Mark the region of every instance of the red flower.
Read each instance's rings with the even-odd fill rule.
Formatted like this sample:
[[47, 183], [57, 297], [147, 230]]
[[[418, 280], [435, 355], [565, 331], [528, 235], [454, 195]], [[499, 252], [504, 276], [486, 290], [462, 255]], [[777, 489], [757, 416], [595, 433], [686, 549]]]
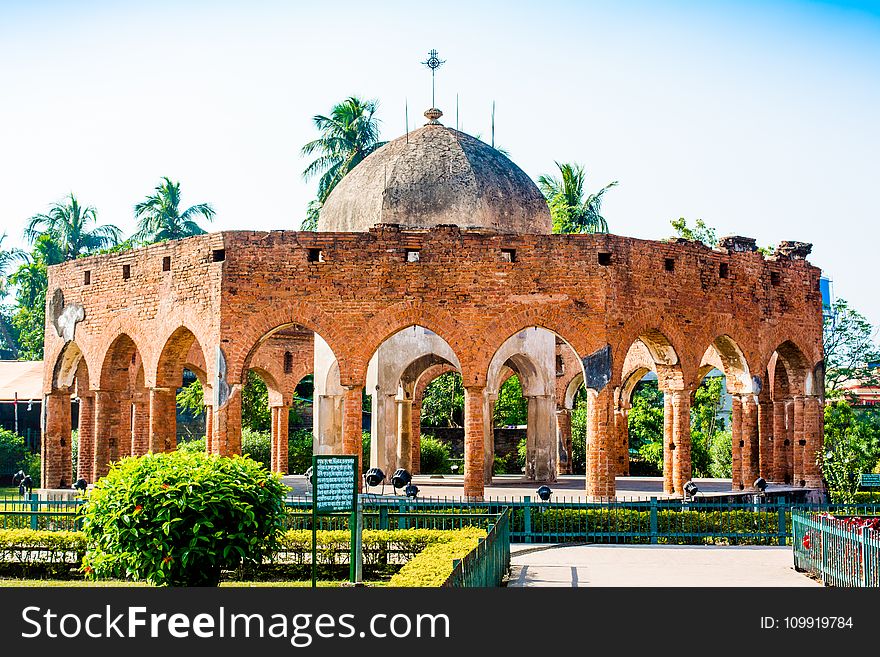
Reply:
[[162, 486], [163, 489], [165, 489], [169, 488], [169, 484], [167, 483], [163, 483]]
[[811, 538], [809, 533], [806, 533], [803, 538], [802, 543], [804, 549], [809, 550], [811, 547]]
[[134, 512], [138, 512], [142, 511], [143, 507], [142, 505], [136, 505], [136, 506], [134, 510], [136, 511]]
[[94, 569], [90, 566], [86, 566], [84, 569], [84, 570], [87, 575], [92, 573]]
[[168, 564], [173, 562], [173, 557], [169, 556], [164, 557], [162, 561], [163, 564]]

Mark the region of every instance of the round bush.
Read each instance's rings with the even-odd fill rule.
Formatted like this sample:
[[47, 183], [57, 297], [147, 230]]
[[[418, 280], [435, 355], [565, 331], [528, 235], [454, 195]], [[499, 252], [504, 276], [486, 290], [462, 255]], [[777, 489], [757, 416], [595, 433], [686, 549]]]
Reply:
[[215, 586], [219, 583], [221, 570], [258, 564], [276, 549], [279, 535], [284, 526], [286, 488], [278, 477], [250, 458], [236, 456], [231, 458], [200, 453], [170, 452], [125, 459], [113, 465], [108, 475], [99, 481], [89, 495], [84, 510], [84, 530], [90, 544], [82, 565], [88, 577], [121, 577], [147, 581], [155, 585], [190, 586]]
[[421, 436], [420, 455], [420, 470], [422, 474], [447, 474], [451, 473], [451, 454], [450, 447], [446, 444], [429, 435]]

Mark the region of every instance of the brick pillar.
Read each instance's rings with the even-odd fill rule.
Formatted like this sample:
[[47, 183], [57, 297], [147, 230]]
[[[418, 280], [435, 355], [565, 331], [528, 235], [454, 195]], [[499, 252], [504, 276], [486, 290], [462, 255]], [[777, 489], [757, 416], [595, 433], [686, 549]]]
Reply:
[[612, 388], [607, 386], [598, 393], [588, 389], [589, 396], [588, 407], [587, 468], [586, 484], [588, 497], [592, 499], [606, 499], [615, 497], [615, 474], [612, 461], [614, 421], [612, 407]]
[[206, 448], [206, 453], [211, 454], [215, 452], [213, 434], [213, 405], [205, 405], [205, 426]]
[[821, 469], [817, 462], [818, 453], [822, 451], [824, 443], [824, 420], [821, 400], [815, 396], [805, 397], [804, 410], [804, 433], [805, 445], [803, 457], [803, 469], [805, 484], [809, 488], [822, 488], [822, 482]]
[[793, 437], [793, 478], [792, 485], [801, 487], [805, 485], [804, 466], [805, 437], [804, 420], [804, 412], [805, 400], [803, 396], [795, 396], [793, 402], [793, 414], [794, 418]]
[[571, 410], [566, 408], [558, 408], [556, 412], [557, 440], [558, 457], [557, 460], [557, 470], [558, 474], [572, 474], [572, 448], [571, 417]]
[[149, 436], [150, 432], [149, 409], [149, 398], [145, 399], [145, 395], [139, 394], [134, 397], [132, 405], [131, 455], [136, 456], [141, 456], [145, 454], [149, 451]]
[[361, 462], [362, 458], [362, 420], [363, 388], [359, 386], [345, 387], [343, 396], [342, 439], [343, 454], [358, 455], [358, 477], [360, 478], [364, 466]]
[[759, 472], [761, 477], [768, 481], [772, 481], [775, 472], [774, 449], [775, 440], [774, 425], [774, 408], [773, 401], [759, 401], [758, 406], [758, 426], [759, 448]]
[[786, 420], [786, 410], [784, 401], [773, 401], [773, 472], [769, 480], [778, 483], [784, 483], [788, 474], [786, 452], [791, 442], [787, 439]]
[[398, 426], [397, 455], [396, 464], [397, 468], [402, 468], [412, 473], [412, 409], [413, 403], [412, 399], [396, 399]]
[[674, 493], [673, 462], [673, 450], [671, 449], [674, 442], [673, 431], [674, 423], [673, 400], [672, 393], [668, 391], [664, 391], [664, 412], [663, 435], [663, 492], [670, 495]]
[[485, 428], [483, 416], [484, 408], [484, 388], [477, 386], [465, 387], [465, 406], [464, 467], [464, 497], [482, 498], [484, 494], [484, 432]]
[[412, 445], [411, 468], [411, 473], [415, 475], [420, 473], [420, 432], [421, 410], [421, 402], [413, 404], [411, 410], [411, 441]]
[[625, 407], [621, 409], [622, 421], [620, 428], [620, 448], [622, 456], [622, 466], [619, 474], [623, 476], [629, 476], [630, 472], [629, 434], [628, 419], [629, 408]]
[[483, 431], [484, 441], [483, 453], [484, 465], [483, 472], [484, 484], [491, 484], [494, 473], [495, 446], [494, 443], [494, 426], [493, 421], [494, 405], [498, 395], [491, 395], [484, 392], [484, 402], [483, 413], [484, 433]]
[[615, 405], [613, 417], [613, 431], [614, 435], [613, 464], [615, 475], [622, 475], [625, 473], [627, 456], [623, 446], [624, 438], [624, 433], [626, 430], [626, 418], [625, 411], [619, 405]]
[[287, 474], [288, 470], [288, 452], [289, 414], [289, 407], [285, 406], [270, 406], [271, 422], [271, 459], [270, 468], [272, 472], [277, 472], [283, 474]]
[[93, 473], [95, 482], [109, 472], [109, 463], [111, 459], [111, 442], [118, 440], [120, 403], [118, 392], [111, 390], [96, 390], [95, 395], [95, 401], [94, 416], [95, 420]]
[[46, 408], [45, 424], [41, 441], [41, 486], [46, 489], [53, 488], [65, 488], [71, 485], [72, 466], [71, 445], [71, 397], [68, 391], [56, 391], [45, 396], [44, 401]]
[[743, 442], [742, 455], [742, 482], [746, 490], [755, 490], [753, 485], [759, 474], [758, 417], [757, 404], [753, 395], [745, 395], [742, 399], [742, 434], [741, 438]]
[[148, 445], [149, 451], [156, 453], [170, 451], [176, 448], [176, 391], [168, 388], [151, 388], [149, 392], [149, 440]]
[[225, 456], [241, 455], [241, 389], [240, 385], [233, 385], [224, 404], [215, 406], [213, 410], [213, 439], [214, 453]]
[[743, 447], [742, 428], [743, 414], [742, 401], [739, 395], [732, 395], [731, 419], [732, 455], [731, 453], [732, 487], [732, 491], [738, 491], [744, 488], [742, 473], [742, 464], [743, 460], [742, 455]]
[[678, 390], [671, 392], [673, 415], [673, 440], [674, 448], [672, 452], [673, 488], [675, 495], [683, 495], [684, 485], [691, 477], [692, 470], [691, 455], [690, 397], [689, 391]]
[[785, 448], [786, 460], [786, 470], [788, 477], [788, 484], [794, 485], [795, 462], [794, 417], [794, 400], [790, 399], [785, 403], [786, 423], [786, 444]]
[[95, 399], [93, 394], [87, 394], [80, 397], [79, 419], [78, 430], [79, 434], [77, 474], [77, 478], [81, 478], [92, 484], [94, 480], [95, 416]]

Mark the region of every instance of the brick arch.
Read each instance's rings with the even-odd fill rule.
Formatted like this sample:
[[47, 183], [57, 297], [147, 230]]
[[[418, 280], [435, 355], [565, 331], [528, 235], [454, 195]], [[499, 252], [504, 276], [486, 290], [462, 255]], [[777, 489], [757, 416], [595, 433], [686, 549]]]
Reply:
[[177, 388], [180, 384], [183, 370], [187, 364], [186, 360], [191, 349], [196, 348], [200, 350], [205, 368], [205, 372], [210, 380], [211, 370], [210, 361], [204, 349], [204, 343], [190, 325], [182, 324], [172, 330], [165, 339], [159, 342], [162, 346], [155, 359], [144, 372], [148, 384], [152, 382], [159, 387]]
[[[132, 383], [143, 386], [143, 356], [137, 343], [126, 333], [119, 333], [109, 345], [104, 353], [104, 357], [97, 382], [97, 388], [102, 390], [125, 389], [130, 387]], [[132, 380], [131, 372], [133, 366], [137, 366], [137, 372]]]
[[578, 372], [567, 382], [564, 388], [563, 399], [561, 405], [557, 399], [557, 402], [560, 406], [570, 410], [574, 408], [575, 399], [579, 390], [584, 384], [584, 377], [583, 372]]
[[317, 334], [328, 344], [340, 363], [340, 367], [348, 371], [348, 364], [352, 359], [350, 355], [351, 345], [357, 341], [344, 334], [338, 321], [334, 321], [333, 315], [314, 305], [302, 302], [289, 302], [268, 308], [263, 308], [264, 312], [255, 312], [245, 318], [236, 318], [236, 329], [240, 332], [234, 343], [224, 350], [227, 363], [227, 381], [231, 384], [242, 384], [250, 361], [263, 339], [275, 332], [288, 326], [298, 325]]
[[[505, 312], [492, 318], [481, 329], [482, 338], [466, 353], [469, 357], [467, 370], [469, 375], [464, 385], [486, 386], [490, 363], [495, 355], [505, 342], [522, 330], [535, 327], [545, 329], [564, 341], [580, 358], [605, 347], [605, 343], [591, 335], [598, 333], [575, 317], [576, 311], [571, 304], [561, 305], [556, 304], [552, 306], [523, 307], [518, 310]], [[465, 371], [465, 359], [462, 358], [463, 375]]]
[[[805, 394], [811, 383], [813, 368], [804, 351], [793, 340], [785, 340], [774, 349], [773, 353], [777, 355], [777, 369], [780, 365], [785, 369], [786, 383], [790, 394]], [[765, 367], [764, 372], [769, 369]]]
[[[748, 357], [740, 342], [728, 333], [719, 333], [707, 346], [696, 377], [692, 382], [693, 390], [701, 384], [706, 371], [701, 375], [705, 357], [713, 347], [718, 354], [727, 383], [728, 392], [732, 394], [756, 393], [752, 378], [755, 373], [750, 367]], [[766, 383], [762, 377], [762, 386]]]
[[454, 366], [446, 364], [437, 364], [426, 369], [417, 379], [413, 394], [414, 403], [421, 405], [425, 391], [430, 383], [445, 373], [454, 372], [459, 371]]
[[641, 341], [647, 348], [655, 365], [662, 365], [673, 367], [685, 380], [693, 359], [695, 339], [681, 330], [677, 324], [662, 315], [658, 317], [656, 311], [644, 310], [627, 319], [624, 326], [615, 332], [612, 344], [613, 353], [612, 383], [619, 385], [629, 373], [624, 371], [624, 363], [634, 343]]
[[80, 383], [87, 390], [90, 377], [90, 369], [85, 355], [79, 345], [74, 341], [69, 341], [64, 346], [56, 358], [52, 369], [51, 392], [69, 389], [80, 376], [85, 376], [85, 381]]
[[462, 354], [468, 352], [468, 342], [465, 338], [465, 327], [451, 314], [432, 305], [411, 301], [407, 301], [390, 306], [367, 321], [365, 325], [356, 329], [357, 335], [352, 337], [351, 342], [356, 345], [348, 371], [350, 378], [358, 385], [363, 385], [366, 379], [367, 367], [372, 356], [386, 340], [401, 331], [413, 326], [420, 326], [431, 331], [443, 339], [458, 358], [464, 368]]

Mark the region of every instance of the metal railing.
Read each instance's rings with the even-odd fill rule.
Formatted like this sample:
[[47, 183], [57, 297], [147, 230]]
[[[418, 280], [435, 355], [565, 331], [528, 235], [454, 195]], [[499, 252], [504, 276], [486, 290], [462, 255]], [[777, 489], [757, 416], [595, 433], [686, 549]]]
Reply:
[[453, 561], [453, 569], [443, 586], [448, 587], [497, 587], [501, 585], [510, 567], [510, 512], [508, 508], [499, 516], [494, 524], [490, 524], [486, 537], [480, 540], [476, 548], [462, 558]]
[[82, 529], [82, 509], [83, 501], [78, 499], [40, 499], [35, 492], [25, 497], [20, 496], [0, 498], [0, 529], [26, 529], [60, 531], [77, 531]]
[[866, 527], [857, 527], [845, 521], [845, 517], [834, 517], [819, 513], [794, 510], [792, 516], [794, 565], [796, 570], [809, 573], [827, 585], [839, 587], [880, 587], [880, 532]]

